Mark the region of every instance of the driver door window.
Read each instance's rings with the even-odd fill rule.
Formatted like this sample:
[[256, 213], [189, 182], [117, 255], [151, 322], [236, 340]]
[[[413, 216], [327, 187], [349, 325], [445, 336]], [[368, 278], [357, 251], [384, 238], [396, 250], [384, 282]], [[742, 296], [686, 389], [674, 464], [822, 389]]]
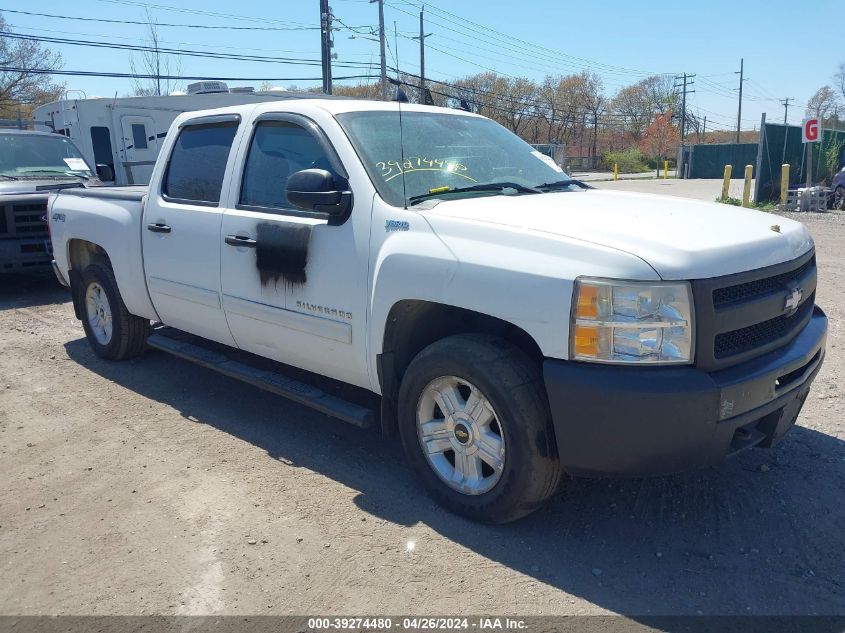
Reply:
[[311, 132], [293, 122], [283, 121], [264, 121], [258, 123], [252, 138], [244, 170], [238, 205], [243, 208], [255, 208], [263, 210], [283, 210], [287, 213], [295, 213], [299, 211], [287, 199], [285, 192], [286, 183], [290, 175], [304, 169], [324, 169], [332, 172], [331, 164], [323, 149]]

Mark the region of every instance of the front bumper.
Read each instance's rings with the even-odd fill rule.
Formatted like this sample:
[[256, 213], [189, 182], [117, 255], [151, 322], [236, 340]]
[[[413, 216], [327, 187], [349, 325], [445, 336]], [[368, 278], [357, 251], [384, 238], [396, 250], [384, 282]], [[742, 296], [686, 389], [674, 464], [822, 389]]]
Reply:
[[786, 346], [760, 357], [726, 369], [710, 373], [691, 367], [635, 367], [600, 365], [548, 359], [544, 363], [544, 376], [562, 465], [569, 474], [587, 476], [655, 475], [681, 471], [718, 463], [727, 457], [754, 446], [771, 447], [794, 423], [824, 358], [828, 319], [817, 305], [806, 327]]
[[49, 237], [43, 236], [28, 238], [13, 238], [0, 240], [0, 273], [7, 272], [16, 272], [20, 270], [33, 269], [49, 267], [52, 256], [52, 249]]

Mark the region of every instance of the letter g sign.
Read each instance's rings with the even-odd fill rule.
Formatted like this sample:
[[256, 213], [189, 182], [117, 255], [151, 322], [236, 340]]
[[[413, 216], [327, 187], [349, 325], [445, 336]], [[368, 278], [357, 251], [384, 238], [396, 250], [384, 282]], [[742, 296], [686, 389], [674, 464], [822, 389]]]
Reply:
[[820, 123], [818, 118], [807, 118], [802, 121], [802, 140], [804, 143], [813, 142], [818, 142], [820, 139]]

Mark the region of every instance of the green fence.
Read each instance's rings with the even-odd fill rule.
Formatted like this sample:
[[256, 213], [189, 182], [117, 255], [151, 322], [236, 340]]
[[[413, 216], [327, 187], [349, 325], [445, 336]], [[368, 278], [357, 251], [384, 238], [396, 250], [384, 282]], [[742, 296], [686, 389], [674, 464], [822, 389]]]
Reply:
[[689, 178], [723, 178], [724, 166], [731, 163], [733, 177], [743, 177], [745, 165], [756, 165], [759, 144], [753, 143], [748, 144], [699, 144], [691, 146], [689, 161]]
[[[773, 201], [780, 198], [781, 165], [785, 163], [790, 164], [790, 186], [796, 186], [806, 182], [808, 165], [807, 144], [803, 143], [800, 126], [788, 126], [766, 123], [761, 130], [759, 162], [757, 168], [754, 199], [758, 201]], [[812, 168], [813, 182], [817, 184], [824, 182], [829, 184], [832, 173], [826, 160], [835, 144], [842, 143], [839, 147], [833, 170], [840, 168], [843, 163], [843, 149], [845, 149], [845, 131], [824, 129], [822, 142], [812, 143]]]

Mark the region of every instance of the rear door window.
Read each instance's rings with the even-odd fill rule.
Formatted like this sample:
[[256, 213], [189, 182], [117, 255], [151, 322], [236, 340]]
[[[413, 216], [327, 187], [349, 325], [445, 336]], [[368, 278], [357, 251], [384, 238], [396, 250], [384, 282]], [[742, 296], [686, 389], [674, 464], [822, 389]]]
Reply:
[[237, 122], [186, 126], [181, 130], [171, 153], [163, 185], [162, 193], [167, 199], [211, 205], [219, 203], [227, 161], [238, 126]]

